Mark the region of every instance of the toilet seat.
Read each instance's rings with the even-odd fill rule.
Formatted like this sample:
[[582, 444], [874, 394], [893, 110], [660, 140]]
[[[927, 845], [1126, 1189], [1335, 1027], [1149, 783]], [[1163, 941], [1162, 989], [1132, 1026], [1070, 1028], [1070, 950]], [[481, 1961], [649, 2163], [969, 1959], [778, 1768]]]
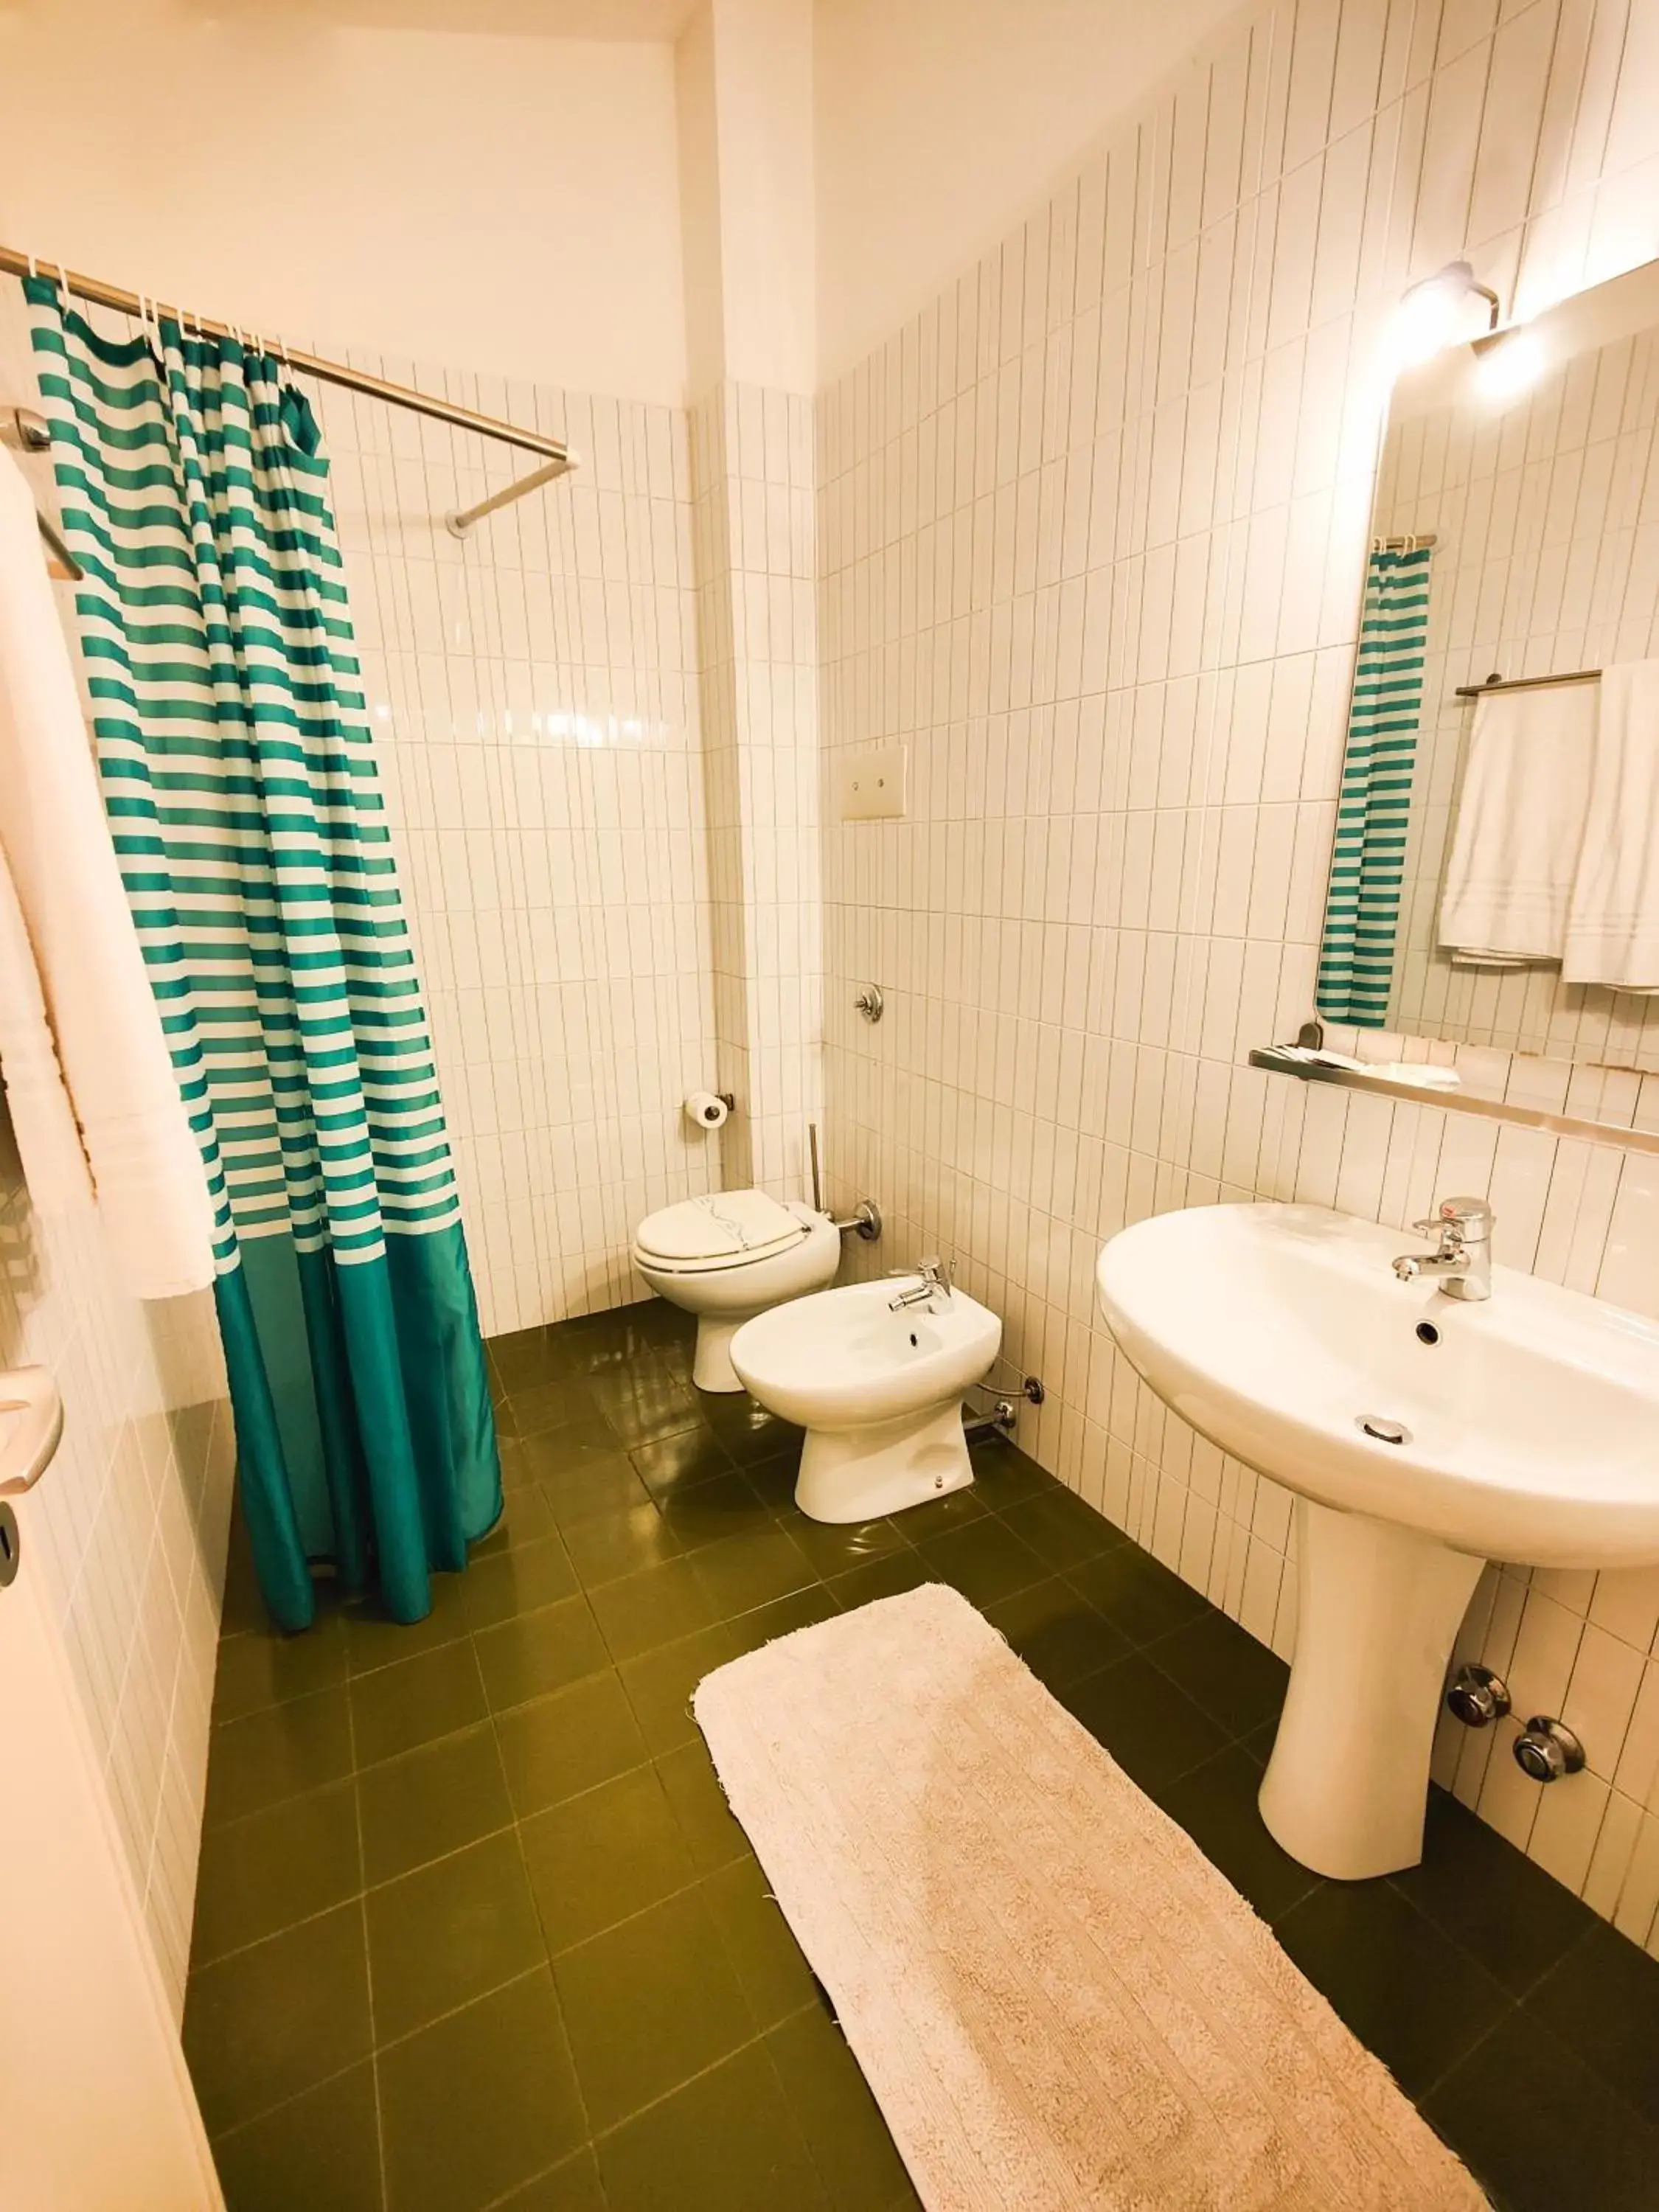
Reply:
[[678, 1275], [735, 1271], [790, 1250], [810, 1234], [813, 1218], [806, 1208], [779, 1202], [763, 1191], [751, 1189], [710, 1194], [669, 1206], [646, 1218], [636, 1231], [635, 1255], [653, 1269]]

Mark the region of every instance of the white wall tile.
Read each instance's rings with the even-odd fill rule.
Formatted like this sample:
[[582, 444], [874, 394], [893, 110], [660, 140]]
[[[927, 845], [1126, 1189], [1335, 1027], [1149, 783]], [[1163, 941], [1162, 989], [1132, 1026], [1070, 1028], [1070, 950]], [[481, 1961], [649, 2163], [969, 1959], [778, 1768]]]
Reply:
[[[1294, 1632], [1294, 1537], [1272, 1488], [1205, 1449], [1138, 1384], [1098, 1324], [1090, 1272], [1097, 1241], [1152, 1209], [1220, 1198], [1297, 1197], [1403, 1224], [1455, 1188], [1493, 1195], [1505, 1263], [1659, 1311], [1646, 1163], [1618, 1150], [1265, 1077], [1238, 1063], [1309, 1012], [1326, 840], [1340, 767], [1389, 312], [1404, 285], [1458, 255], [1535, 304], [1646, 255], [1632, 211], [1659, 141], [1615, 5], [1507, 7], [1345, 8], [1262, 6], [1223, 30], [1185, 88], [1114, 131], [1049, 212], [1079, 246], [1073, 285], [1024, 296], [1012, 353], [989, 339], [1025, 245], [992, 253], [817, 403], [819, 728], [826, 777], [838, 749], [897, 738], [912, 749], [910, 821], [823, 826], [825, 1085], [834, 1201], [873, 1191], [890, 1224], [872, 1269], [938, 1244], [1002, 1297], [1005, 1379], [1049, 1361], [1050, 1403], [1021, 1433], [1043, 1462], [1279, 1650]], [[1659, 1940], [1659, 1666], [1650, 1657], [1657, 1598], [1645, 1578], [1492, 1573], [1458, 1650], [1514, 1674], [1516, 1698], [1583, 1716], [1591, 1772], [1547, 1793], [1526, 1782], [1497, 1737], [1443, 1728], [1436, 1765], [1465, 1799], [1640, 1941]], [[1570, 1091], [1560, 1048], [1552, 1062], [1493, 1057], [1468, 1077], [1591, 1115], [1656, 1118], [1639, 1087]], [[1047, 494], [1048, 426], [1030, 441], [1004, 364], [1029, 345], [1056, 411], [1065, 489]], [[1066, 915], [1088, 933], [1080, 983], [1050, 1000], [1044, 933]], [[1547, 1050], [1552, 1024], [1528, 1003], [1526, 1022], [1480, 1042]], [[889, 991], [888, 1018], [868, 1030], [850, 1002], [866, 979]], [[1607, 471], [1586, 534], [1620, 526]], [[912, 356], [933, 368], [907, 385], [890, 366]], [[1581, 445], [1611, 435], [1589, 414]]]

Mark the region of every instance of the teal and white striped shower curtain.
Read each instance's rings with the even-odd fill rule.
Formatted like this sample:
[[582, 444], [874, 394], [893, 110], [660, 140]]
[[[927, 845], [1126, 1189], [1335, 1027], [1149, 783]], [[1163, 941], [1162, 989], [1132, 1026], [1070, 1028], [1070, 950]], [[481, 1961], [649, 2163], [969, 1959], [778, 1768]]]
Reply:
[[316, 421], [276, 357], [236, 341], [190, 335], [169, 315], [135, 339], [107, 339], [40, 278], [24, 283], [66, 535], [86, 574], [76, 591], [106, 811], [182, 1095], [200, 1145], [216, 1214], [216, 1300], [235, 1419], [240, 1486], [263, 1592], [278, 1625], [297, 1630], [313, 1617], [313, 1564], [331, 1561], [349, 1589], [376, 1584], [388, 1612], [407, 1622], [429, 1610], [431, 1571], [460, 1568], [502, 1505], [486, 1367], [434, 1058], [380, 791]]
[[1391, 987], [1424, 679], [1431, 547], [1378, 550], [1370, 556], [1316, 993], [1316, 1010], [1326, 1018], [1361, 1027], [1384, 1028]]

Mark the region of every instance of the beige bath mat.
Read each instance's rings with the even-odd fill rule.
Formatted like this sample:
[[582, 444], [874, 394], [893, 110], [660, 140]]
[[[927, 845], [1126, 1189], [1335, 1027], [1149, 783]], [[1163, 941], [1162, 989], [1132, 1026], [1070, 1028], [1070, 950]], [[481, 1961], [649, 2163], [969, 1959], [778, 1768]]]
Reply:
[[976, 1611], [949, 1588], [931, 1585], [801, 1631], [720, 1668], [698, 1686], [694, 1708], [735, 1814], [749, 1834], [790, 1925], [828, 1991], [924, 2203], [938, 2212], [1470, 2212], [1486, 2202], [1471, 2179], [1219, 1873], [1046, 1691]]

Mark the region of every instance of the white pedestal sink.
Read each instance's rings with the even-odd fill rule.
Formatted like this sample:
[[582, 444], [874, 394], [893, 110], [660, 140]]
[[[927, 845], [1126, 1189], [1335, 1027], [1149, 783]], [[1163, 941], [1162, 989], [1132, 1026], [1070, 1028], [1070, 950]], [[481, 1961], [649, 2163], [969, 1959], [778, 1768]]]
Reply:
[[1659, 1326], [1614, 1307], [1498, 1267], [1489, 1301], [1467, 1304], [1390, 1272], [1411, 1236], [1318, 1208], [1266, 1205], [1200, 1207], [1147, 1218], [1110, 1240], [1099, 1255], [1097, 1292], [1107, 1325], [1140, 1376], [1182, 1418], [1225, 1450], [1297, 1493], [1299, 1626], [1289, 1691], [1260, 1800], [1265, 1822], [1285, 1850], [1320, 1873], [1355, 1880], [1413, 1865], [1420, 1856], [1431, 1749], [1451, 1644], [1486, 1559], [1581, 1569], [1659, 1562]]

